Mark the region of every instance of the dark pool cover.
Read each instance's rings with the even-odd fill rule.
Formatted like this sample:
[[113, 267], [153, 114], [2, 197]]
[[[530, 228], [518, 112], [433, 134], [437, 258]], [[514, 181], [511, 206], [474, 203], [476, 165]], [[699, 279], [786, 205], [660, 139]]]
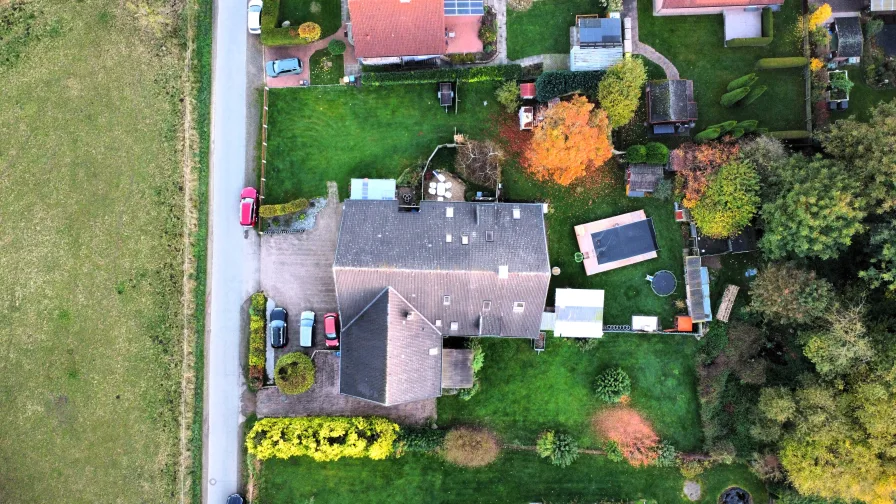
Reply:
[[593, 233], [591, 236], [598, 259], [598, 264], [604, 264], [625, 259], [646, 253], [658, 250], [653, 224], [651, 218]]

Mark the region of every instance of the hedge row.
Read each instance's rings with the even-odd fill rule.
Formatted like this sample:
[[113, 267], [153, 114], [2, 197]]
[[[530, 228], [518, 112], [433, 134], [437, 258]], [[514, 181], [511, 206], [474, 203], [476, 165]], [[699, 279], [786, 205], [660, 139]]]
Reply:
[[774, 23], [773, 12], [770, 7], [765, 7], [762, 11], [762, 34], [763, 38], [767, 38], [772, 39], [774, 36]]
[[379, 417], [318, 417], [272, 418], [259, 419], [247, 435], [246, 444], [248, 453], [261, 460], [266, 460], [274, 457], [282, 459], [298, 456], [309, 456], [317, 462], [338, 460], [342, 458], [368, 458], [376, 460], [385, 459], [393, 453], [393, 445], [399, 431], [399, 426], [387, 419]]
[[503, 65], [463, 68], [446, 68], [383, 73], [364, 73], [363, 78], [363, 84], [372, 86], [387, 85], [436, 83], [443, 81], [452, 81], [473, 82], [492, 81], [515, 80], [519, 79], [522, 73], [521, 65]]
[[292, 30], [297, 30], [297, 27], [277, 27], [280, 5], [280, 0], [265, 0], [263, 4], [261, 16], [261, 32], [260, 39], [263, 45], [268, 46], [305, 45], [309, 42], [289, 32]]
[[773, 39], [772, 37], [756, 37], [752, 38], [736, 38], [725, 41], [726, 47], [730, 48], [741, 47], [759, 47], [766, 46], [772, 43]]
[[552, 71], [542, 73], [538, 78], [536, 82], [536, 99], [541, 102], [546, 102], [554, 98], [575, 92], [579, 92], [592, 95], [597, 91], [599, 83], [605, 72], [601, 71]]
[[669, 159], [669, 150], [664, 144], [656, 142], [651, 142], [644, 145], [634, 145], [628, 148], [626, 155], [626, 160], [631, 164], [635, 164], [644, 163], [658, 165], [664, 165], [668, 163]]
[[250, 319], [249, 350], [248, 354], [249, 374], [249, 384], [251, 388], [258, 389], [263, 385], [265, 371], [266, 353], [266, 332], [265, 328], [266, 320], [266, 297], [263, 293], [259, 292], [252, 295], [249, 311]]
[[763, 58], [757, 61], [756, 68], [760, 70], [781, 69], [802, 67], [808, 65], [808, 59], [804, 57], [783, 57], [779, 58]]
[[259, 216], [265, 218], [270, 218], [295, 213], [305, 209], [308, 205], [308, 199], [298, 199], [283, 204], [263, 205], [259, 207]]
[[811, 137], [811, 135], [808, 131], [804, 130], [787, 130], [783, 131], [776, 131], [768, 132], [768, 135], [774, 138], [784, 140], [803, 139], [807, 139]]

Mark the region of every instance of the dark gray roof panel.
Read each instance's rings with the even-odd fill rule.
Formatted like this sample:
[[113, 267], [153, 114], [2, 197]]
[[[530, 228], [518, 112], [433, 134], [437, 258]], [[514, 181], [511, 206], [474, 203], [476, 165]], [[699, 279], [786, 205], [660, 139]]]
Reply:
[[696, 119], [696, 105], [693, 100], [692, 85], [688, 80], [666, 80], [650, 82], [649, 104], [650, 118], [650, 123], [677, 121], [686, 121], [690, 119]]
[[622, 26], [621, 19], [615, 18], [580, 18], [578, 22], [579, 28], [579, 41], [584, 44], [591, 43], [610, 43], [612, 42], [621, 43], [622, 39]]
[[863, 36], [860, 21], [858, 17], [839, 17], [834, 20], [838, 42], [837, 56], [846, 58], [853, 57], [861, 57], [863, 50]]

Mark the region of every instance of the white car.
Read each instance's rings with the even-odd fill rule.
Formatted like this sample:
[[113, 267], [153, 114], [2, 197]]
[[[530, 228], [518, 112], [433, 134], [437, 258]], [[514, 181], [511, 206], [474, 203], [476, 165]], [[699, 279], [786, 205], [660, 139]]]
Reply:
[[248, 6], [248, 30], [250, 34], [261, 34], [261, 13], [263, 5], [263, 0], [250, 0]]

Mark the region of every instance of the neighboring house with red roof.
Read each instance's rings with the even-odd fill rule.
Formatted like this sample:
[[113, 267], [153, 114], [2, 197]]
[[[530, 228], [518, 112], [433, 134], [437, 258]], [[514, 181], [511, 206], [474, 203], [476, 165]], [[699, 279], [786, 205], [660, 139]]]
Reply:
[[[348, 24], [349, 40], [354, 46], [356, 56], [361, 63], [370, 65], [383, 64], [395, 64], [438, 57], [451, 53], [469, 53], [482, 51], [483, 47], [478, 37], [478, 32], [483, 8], [482, 1], [458, 2], [451, 0], [348, 0], [350, 20]], [[462, 3], [463, 8], [456, 7]]]
[[657, 15], [685, 15], [718, 14], [728, 10], [741, 10], [760, 9], [763, 7], [783, 4], [783, 0], [653, 0], [654, 6], [654, 13]]

